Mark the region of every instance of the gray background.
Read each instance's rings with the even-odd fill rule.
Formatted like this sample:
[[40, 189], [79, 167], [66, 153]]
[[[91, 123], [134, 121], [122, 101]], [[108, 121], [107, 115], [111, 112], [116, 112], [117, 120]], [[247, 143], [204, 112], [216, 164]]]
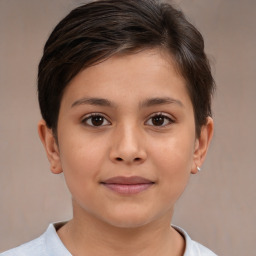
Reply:
[[[252, 0], [177, 0], [176, 2], [188, 16], [189, 20], [199, 28], [205, 38], [206, 50], [211, 60], [218, 89], [214, 99], [215, 135], [206, 161], [200, 174], [192, 176], [189, 186], [177, 205], [173, 223], [182, 226], [193, 238], [211, 248], [219, 255], [234, 256], [251, 256], [255, 254], [256, 230], [255, 220], [256, 212], [256, 172], [255, 168], [256, 148], [256, 87], [255, 83], [256, 79], [256, 1]], [[37, 135], [36, 125], [40, 117], [36, 96], [36, 79], [37, 65], [41, 56], [43, 46], [54, 25], [74, 7], [85, 1], [58, 0], [0, 0], [0, 251], [10, 248], [40, 235], [46, 228], [50, 222], [71, 218], [71, 206], [69, 193], [66, 189], [63, 176], [52, 175], [42, 146]]]

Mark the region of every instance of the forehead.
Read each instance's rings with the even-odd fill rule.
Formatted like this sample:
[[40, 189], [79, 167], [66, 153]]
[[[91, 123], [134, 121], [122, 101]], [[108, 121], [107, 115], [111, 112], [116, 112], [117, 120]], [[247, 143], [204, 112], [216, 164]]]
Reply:
[[184, 79], [177, 70], [175, 63], [170, 55], [163, 51], [158, 50], [145, 50], [135, 54], [123, 55], [116, 55], [100, 63], [85, 69], [76, 75], [69, 84], [66, 89], [63, 96], [63, 101], [73, 101], [82, 97], [85, 96], [93, 97], [98, 96], [110, 99], [112, 98], [121, 102], [130, 96], [138, 100], [144, 97], [178, 97], [182, 101], [188, 100], [188, 94], [186, 88], [186, 83]]

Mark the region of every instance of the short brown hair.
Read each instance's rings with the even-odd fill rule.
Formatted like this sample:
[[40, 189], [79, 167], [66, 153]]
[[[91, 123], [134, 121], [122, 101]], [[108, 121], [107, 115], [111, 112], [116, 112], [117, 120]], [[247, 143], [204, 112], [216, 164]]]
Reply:
[[88, 67], [103, 61], [116, 54], [129, 54], [141, 50], [160, 47], [166, 50], [172, 55], [180, 73], [185, 78], [188, 91], [193, 105], [197, 136], [200, 135], [201, 126], [206, 123], [207, 116], [211, 116], [211, 100], [215, 85], [208, 60], [204, 51], [204, 41], [202, 36], [192, 24], [188, 22], [181, 11], [166, 3], [161, 3], [156, 0], [100, 0], [83, 5], [70, 12], [54, 29], [45, 45], [43, 55], [39, 65], [38, 76], [38, 95], [41, 112], [47, 126], [56, 132], [60, 105], [64, 90], [68, 84], [79, 72]]

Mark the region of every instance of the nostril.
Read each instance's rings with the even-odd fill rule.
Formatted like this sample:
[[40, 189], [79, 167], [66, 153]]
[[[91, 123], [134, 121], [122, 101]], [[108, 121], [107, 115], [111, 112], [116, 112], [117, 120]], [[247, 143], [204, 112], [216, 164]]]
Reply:
[[132, 162], [137, 163], [141, 163], [143, 159], [143, 158], [140, 157], [130, 158], [131, 159], [127, 158], [128, 159], [124, 158], [120, 157], [116, 157], [115, 156], [114, 161], [119, 162], [125, 162], [129, 163], [127, 162], [132, 163]]

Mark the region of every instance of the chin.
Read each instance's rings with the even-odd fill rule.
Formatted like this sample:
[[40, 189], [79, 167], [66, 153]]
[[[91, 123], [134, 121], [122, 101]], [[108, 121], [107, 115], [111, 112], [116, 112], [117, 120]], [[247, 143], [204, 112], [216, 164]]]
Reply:
[[129, 219], [131, 220], [124, 221], [126, 220], [114, 221], [109, 222], [110, 225], [117, 228], [129, 229], [133, 229], [142, 227], [148, 224], [151, 221], [141, 221], [135, 220]]
[[108, 216], [105, 215], [103, 221], [109, 224], [114, 227], [119, 228], [130, 228], [130, 229], [142, 227], [153, 221], [154, 218], [147, 213], [129, 212], [126, 211], [125, 213], [124, 211], [119, 214]]

